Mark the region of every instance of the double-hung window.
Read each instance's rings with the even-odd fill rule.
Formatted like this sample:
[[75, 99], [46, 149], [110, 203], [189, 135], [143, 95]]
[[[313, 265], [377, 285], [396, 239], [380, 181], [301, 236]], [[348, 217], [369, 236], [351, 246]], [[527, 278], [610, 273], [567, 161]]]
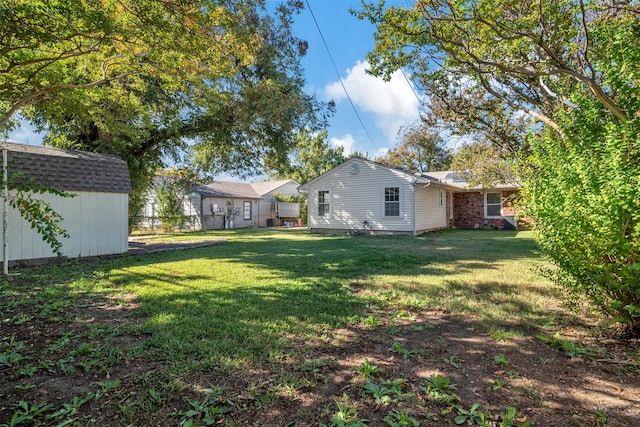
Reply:
[[386, 187], [384, 190], [384, 217], [396, 217], [400, 216], [400, 187]]
[[251, 220], [252, 212], [251, 205], [251, 201], [244, 201], [243, 204], [243, 219], [246, 220]]
[[330, 195], [329, 191], [323, 191], [318, 191], [317, 203], [318, 211], [318, 217], [325, 217], [329, 216], [330, 212]]
[[502, 194], [499, 192], [490, 192], [485, 194], [485, 217], [500, 217], [502, 214]]

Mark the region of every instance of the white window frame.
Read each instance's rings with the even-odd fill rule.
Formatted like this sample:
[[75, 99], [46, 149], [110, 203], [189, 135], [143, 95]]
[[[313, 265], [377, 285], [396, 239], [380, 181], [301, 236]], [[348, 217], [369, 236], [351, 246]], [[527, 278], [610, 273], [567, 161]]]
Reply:
[[[382, 213], [384, 218], [398, 218], [402, 217], [402, 186], [391, 186], [389, 187], [385, 186], [382, 190]], [[387, 203], [397, 203], [398, 207], [398, 215], [387, 215]], [[397, 201], [387, 201], [387, 189], [397, 189], [397, 193], [398, 199]]]
[[[485, 218], [500, 218], [502, 217], [503, 205], [503, 200], [502, 193], [500, 192], [487, 192], [484, 196], [484, 208]], [[496, 206], [499, 205], [500, 207], [499, 215], [489, 215], [488, 211], [489, 206]], [[489, 203], [488, 201], [490, 193], [491, 194], [498, 194], [500, 197], [500, 203]]]
[[[328, 190], [318, 190], [316, 194], [316, 198], [317, 216], [323, 218], [327, 218], [331, 216], [331, 192]], [[321, 192], [324, 196], [324, 201], [321, 203], [320, 198]], [[321, 204], [325, 207], [322, 212], [322, 215], [320, 212], [320, 208]]]
[[440, 207], [444, 206], [444, 190], [440, 189], [439, 192], [439, 203]]
[[[246, 220], [251, 220], [252, 218], [252, 202], [250, 201], [243, 201], [243, 219]], [[247, 205], [248, 207], [248, 212], [247, 210]]]

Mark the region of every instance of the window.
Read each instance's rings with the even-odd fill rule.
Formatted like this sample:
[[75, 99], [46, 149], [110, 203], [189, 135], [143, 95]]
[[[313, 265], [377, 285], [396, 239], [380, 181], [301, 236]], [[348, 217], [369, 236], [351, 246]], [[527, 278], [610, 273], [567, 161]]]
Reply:
[[440, 206], [444, 206], [444, 192], [445, 191], [441, 190], [440, 191], [439, 197], [440, 195], [439, 202]]
[[395, 216], [400, 216], [400, 191], [399, 187], [388, 187], [384, 189], [384, 217]]
[[252, 214], [251, 210], [252, 212], [251, 202], [249, 201], [244, 201], [243, 204], [243, 219], [246, 220], [251, 220]]
[[318, 191], [318, 216], [324, 217], [325, 216], [329, 216], [330, 210], [330, 196], [329, 191]]
[[485, 217], [500, 217], [502, 210], [502, 195], [498, 191], [493, 193], [486, 193], [485, 198]]

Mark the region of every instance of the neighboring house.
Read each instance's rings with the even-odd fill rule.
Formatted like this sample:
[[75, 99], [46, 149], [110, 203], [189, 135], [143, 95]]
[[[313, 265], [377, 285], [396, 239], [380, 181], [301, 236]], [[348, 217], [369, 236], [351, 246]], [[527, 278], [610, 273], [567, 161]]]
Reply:
[[457, 178], [455, 173], [449, 171], [417, 174], [358, 157], [354, 157], [300, 187], [299, 191], [308, 193], [308, 226], [311, 232], [332, 232], [365, 231], [375, 233], [386, 233], [416, 235], [431, 230], [447, 228], [494, 228], [498, 229], [516, 227], [514, 210], [506, 205], [505, 201], [519, 191], [518, 185], [500, 185], [493, 189], [470, 188], [466, 182]]
[[[284, 180], [280, 181], [270, 181], [255, 183], [246, 183], [219, 181], [194, 187], [192, 192], [183, 198], [183, 212], [186, 217], [191, 217], [191, 228], [205, 230], [231, 227], [236, 228], [245, 228], [275, 226], [282, 215], [278, 215], [275, 194], [279, 193], [286, 196], [299, 194], [297, 189], [299, 185], [295, 180]], [[145, 216], [152, 217], [157, 210], [157, 202], [151, 192], [145, 210]], [[233, 224], [228, 222], [233, 220]]]
[[[70, 257], [83, 257], [126, 253], [128, 249], [128, 195], [131, 190], [129, 171], [126, 163], [116, 156], [30, 145], [10, 143], [0, 143], [0, 147], [8, 151], [8, 175], [18, 173], [22, 178], [31, 179], [42, 188], [61, 190], [76, 195], [72, 198], [65, 198], [47, 193], [35, 195], [38, 199], [49, 202], [52, 208], [64, 218], [59, 225], [69, 233], [70, 238], [61, 238], [63, 255]], [[50, 247], [30, 224], [22, 218], [17, 210], [9, 207], [8, 246], [8, 258], [10, 262], [19, 261], [44, 260], [55, 256]], [[0, 239], [4, 238], [0, 226]]]

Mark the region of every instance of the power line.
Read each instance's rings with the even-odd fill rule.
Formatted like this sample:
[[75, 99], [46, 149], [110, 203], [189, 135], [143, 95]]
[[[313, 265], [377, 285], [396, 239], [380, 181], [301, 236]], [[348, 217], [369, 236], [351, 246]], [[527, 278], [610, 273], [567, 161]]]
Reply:
[[372, 146], [377, 150], [378, 148], [374, 142], [356, 108], [354, 103], [351, 98], [349, 93], [346, 88], [333, 58], [330, 51], [327, 43], [321, 29], [315, 16], [312, 10], [308, 0], [304, 0], [309, 11], [321, 38], [339, 81], [357, 118], [369, 140]]

